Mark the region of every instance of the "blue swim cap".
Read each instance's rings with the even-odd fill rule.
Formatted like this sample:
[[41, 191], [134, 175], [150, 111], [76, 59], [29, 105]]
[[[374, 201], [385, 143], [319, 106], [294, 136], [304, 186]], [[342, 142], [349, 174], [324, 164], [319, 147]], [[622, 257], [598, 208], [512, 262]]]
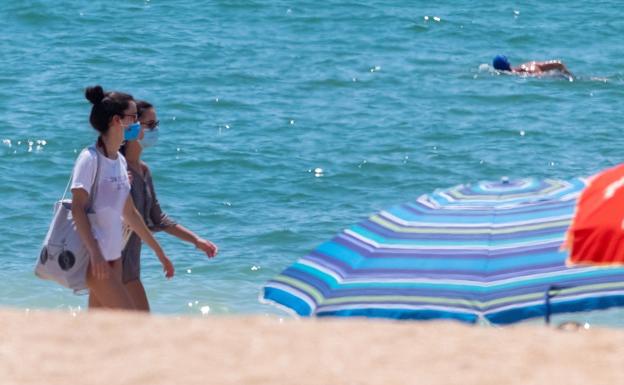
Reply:
[[511, 71], [511, 67], [509, 62], [506, 56], [502, 55], [498, 55], [494, 57], [493, 62], [493, 66], [496, 70], [503, 71]]

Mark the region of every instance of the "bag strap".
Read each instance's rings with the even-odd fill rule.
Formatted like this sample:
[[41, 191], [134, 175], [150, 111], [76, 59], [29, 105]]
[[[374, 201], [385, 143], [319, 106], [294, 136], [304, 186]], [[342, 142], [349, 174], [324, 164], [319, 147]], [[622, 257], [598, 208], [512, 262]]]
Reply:
[[[97, 192], [98, 186], [98, 179], [100, 170], [99, 163], [99, 154], [95, 146], [90, 146], [86, 148], [89, 152], [95, 153], [96, 159], [96, 170], [90, 194], [89, 195], [89, 201], [88, 210], [91, 209]], [[69, 179], [62, 197], [61, 200], [65, 200], [65, 199], [73, 178], [73, 172]]]
[[96, 171], [93, 184], [91, 189], [91, 193], [89, 195], [89, 205], [88, 210], [92, 210], [93, 204], [94, 201], [97, 193], [99, 182], [98, 184], [98, 179], [100, 171], [100, 164], [99, 159], [100, 155], [98, 151], [97, 150], [96, 146], [91, 146], [90, 145], [89, 150], [94, 152], [96, 156]]
[[65, 189], [61, 198], [61, 201], [65, 199], [67, 192], [72, 181], [73, 175], [73, 171], [72, 174], [71, 173]]

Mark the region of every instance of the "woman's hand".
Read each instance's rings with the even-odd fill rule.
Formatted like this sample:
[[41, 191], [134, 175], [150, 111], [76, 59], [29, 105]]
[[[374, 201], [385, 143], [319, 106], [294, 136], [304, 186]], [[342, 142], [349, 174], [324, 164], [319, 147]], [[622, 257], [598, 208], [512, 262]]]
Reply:
[[166, 227], [164, 230], [168, 233], [175, 236], [180, 239], [190, 243], [194, 245], [198, 249], [202, 250], [210, 259], [216, 256], [218, 252], [218, 247], [214, 243], [199, 236], [192, 231], [186, 228], [180, 224], [174, 224], [176, 225]]
[[174, 266], [170, 259], [165, 255], [163, 255], [158, 257], [163, 267], [163, 270], [165, 273], [166, 278], [171, 279], [174, 275], [174, 270], [175, 272]]
[[98, 253], [98, 254], [90, 257], [90, 262], [91, 272], [93, 276], [97, 279], [101, 280], [109, 278], [110, 267], [108, 266], [108, 262], [104, 259], [102, 255]]
[[208, 240], [201, 238], [196, 238], [198, 239], [194, 242], [196, 247], [201, 250], [205, 252], [208, 257], [211, 258], [215, 257], [218, 252], [218, 247], [213, 243]]

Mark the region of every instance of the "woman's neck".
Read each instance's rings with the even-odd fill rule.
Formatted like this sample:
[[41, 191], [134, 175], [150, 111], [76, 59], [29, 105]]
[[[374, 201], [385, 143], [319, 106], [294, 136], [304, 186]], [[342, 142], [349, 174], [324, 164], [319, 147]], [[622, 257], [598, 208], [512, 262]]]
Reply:
[[118, 150], [119, 150], [120, 144], [116, 143], [106, 136], [101, 136], [99, 142], [98, 140], [98, 145], [104, 147], [104, 153], [106, 157], [112, 159], [116, 159]]

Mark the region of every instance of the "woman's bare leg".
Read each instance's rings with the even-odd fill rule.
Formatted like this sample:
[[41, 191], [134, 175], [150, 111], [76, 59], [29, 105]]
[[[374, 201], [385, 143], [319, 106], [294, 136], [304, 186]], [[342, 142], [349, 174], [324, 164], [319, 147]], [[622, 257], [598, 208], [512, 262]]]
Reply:
[[89, 309], [100, 308], [102, 307], [102, 305], [96, 297], [94, 293], [91, 291], [89, 292], [88, 303], [88, 307]]
[[150, 312], [149, 304], [144, 287], [140, 279], [136, 279], [126, 283], [125, 286], [136, 308], [136, 310]]
[[95, 307], [116, 309], [135, 310], [134, 304], [122, 282], [121, 277], [122, 266], [121, 258], [112, 262], [112, 267], [110, 267], [109, 276], [107, 279], [97, 279], [91, 275], [91, 268], [88, 268], [87, 275], [87, 284], [90, 291], [89, 306], [92, 304], [100, 305]]

